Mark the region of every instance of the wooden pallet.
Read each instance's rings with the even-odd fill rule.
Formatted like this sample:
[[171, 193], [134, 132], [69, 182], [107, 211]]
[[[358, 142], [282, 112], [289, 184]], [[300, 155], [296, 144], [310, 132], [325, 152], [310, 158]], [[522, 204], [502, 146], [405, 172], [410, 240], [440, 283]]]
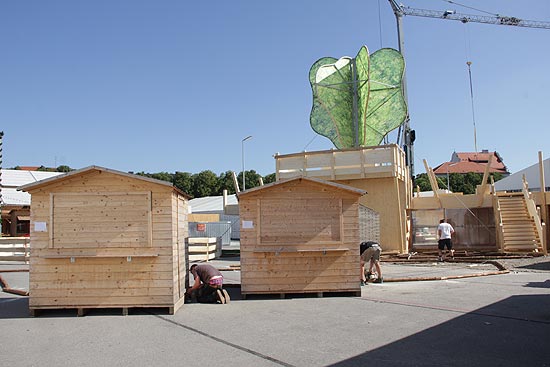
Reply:
[[339, 296], [356, 297], [361, 297], [361, 290], [356, 291], [338, 291], [318, 292], [296, 293], [297, 292], [289, 293], [240, 293], [243, 300], [247, 300], [250, 296], [260, 298], [277, 298], [281, 299], [292, 298], [314, 298], [335, 297]]
[[[35, 317], [40, 316], [43, 312], [54, 311], [58, 312], [62, 310], [69, 312], [75, 312], [77, 317], [81, 317], [87, 315], [85, 314], [91, 310], [120, 310], [120, 314], [123, 316], [127, 316], [131, 309], [152, 310], [155, 311], [150, 313], [166, 313], [172, 315], [183, 305], [183, 298], [181, 304], [177, 304], [174, 306], [167, 307], [165, 306], [153, 306], [141, 307], [137, 306], [123, 307], [115, 307], [117, 306], [107, 307], [92, 306], [82, 307], [29, 307], [30, 316]], [[159, 312], [159, 310], [163, 310], [165, 312]]]

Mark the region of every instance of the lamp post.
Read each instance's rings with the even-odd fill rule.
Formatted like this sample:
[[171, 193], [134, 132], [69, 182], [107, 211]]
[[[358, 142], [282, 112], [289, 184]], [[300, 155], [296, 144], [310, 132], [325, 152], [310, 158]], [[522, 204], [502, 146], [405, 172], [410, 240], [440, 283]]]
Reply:
[[447, 188], [451, 193], [452, 191], [450, 187], [449, 171], [449, 167], [453, 166], [459, 163], [460, 162], [458, 162], [451, 164], [447, 165], [446, 170], [447, 168]]
[[243, 139], [242, 140], [242, 145], [241, 149], [242, 153], [242, 182], [243, 190], [244, 192], [246, 188], [245, 185], [245, 163], [244, 146], [244, 142], [252, 138], [251, 134]]

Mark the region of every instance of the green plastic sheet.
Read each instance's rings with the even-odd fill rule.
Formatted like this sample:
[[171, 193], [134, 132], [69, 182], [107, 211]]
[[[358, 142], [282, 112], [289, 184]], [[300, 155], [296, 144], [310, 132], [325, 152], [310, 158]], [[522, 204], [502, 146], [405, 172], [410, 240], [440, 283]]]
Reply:
[[404, 59], [399, 51], [388, 48], [381, 49], [370, 55], [366, 46], [362, 46], [355, 58], [345, 57], [340, 58], [324, 57], [313, 64], [308, 75], [313, 93], [313, 105], [310, 117], [310, 123], [314, 131], [330, 139], [337, 149], [341, 149], [362, 146], [372, 146], [379, 145], [387, 134], [402, 124], [408, 115], [402, 88], [402, 79], [404, 72]]

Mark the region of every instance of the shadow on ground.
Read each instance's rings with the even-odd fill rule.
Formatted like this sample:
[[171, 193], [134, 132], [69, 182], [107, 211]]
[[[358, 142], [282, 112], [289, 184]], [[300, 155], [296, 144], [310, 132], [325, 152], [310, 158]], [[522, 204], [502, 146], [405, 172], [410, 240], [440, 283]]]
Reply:
[[520, 266], [518, 268], [528, 269], [533, 270], [550, 271], [550, 261], [543, 261], [545, 262], [541, 262], [537, 263], [528, 265]]
[[[550, 295], [527, 295], [525, 296], [513, 296], [502, 301], [480, 309], [398, 341], [332, 365], [333, 367], [358, 366], [550, 366], [550, 351], [548, 339], [550, 332]], [[369, 331], [365, 329], [365, 349], [369, 347]]]

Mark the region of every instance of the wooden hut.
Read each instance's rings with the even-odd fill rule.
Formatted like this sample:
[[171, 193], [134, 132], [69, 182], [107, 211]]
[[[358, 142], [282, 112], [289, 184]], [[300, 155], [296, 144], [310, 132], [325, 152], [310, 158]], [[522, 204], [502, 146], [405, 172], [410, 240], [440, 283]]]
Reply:
[[275, 294], [302, 293], [351, 292], [355, 295], [360, 294], [359, 231], [359, 199], [366, 191], [340, 184], [313, 178], [303, 178], [297, 177], [254, 188], [238, 194], [241, 224], [241, 289], [244, 298], [250, 294]]
[[32, 314], [41, 309], [76, 308], [80, 316], [87, 308], [122, 308], [124, 315], [131, 307], [162, 307], [173, 313], [183, 304], [187, 272], [185, 241], [187, 233], [188, 196], [174, 187], [171, 183], [95, 166], [91, 166], [70, 173], [19, 187], [31, 194], [31, 217], [30, 296], [29, 305]]

